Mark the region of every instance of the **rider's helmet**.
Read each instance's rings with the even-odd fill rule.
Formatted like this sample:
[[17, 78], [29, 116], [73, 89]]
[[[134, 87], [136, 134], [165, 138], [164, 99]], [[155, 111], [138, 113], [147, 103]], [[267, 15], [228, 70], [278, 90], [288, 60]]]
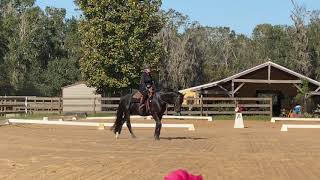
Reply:
[[144, 72], [149, 73], [151, 72], [150, 67], [149, 65], [145, 65], [144, 68]]

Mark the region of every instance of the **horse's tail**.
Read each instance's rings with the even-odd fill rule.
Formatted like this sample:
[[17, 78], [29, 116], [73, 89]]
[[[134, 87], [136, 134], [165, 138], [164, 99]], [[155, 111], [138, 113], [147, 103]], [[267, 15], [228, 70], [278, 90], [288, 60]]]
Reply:
[[116, 119], [113, 125], [110, 130], [111, 130], [116, 134], [117, 131], [118, 133], [120, 128], [121, 130], [121, 126], [122, 126], [124, 122], [123, 123], [124, 118], [124, 114], [126, 106], [126, 100], [123, 98], [121, 98], [119, 104], [118, 109], [117, 107]]

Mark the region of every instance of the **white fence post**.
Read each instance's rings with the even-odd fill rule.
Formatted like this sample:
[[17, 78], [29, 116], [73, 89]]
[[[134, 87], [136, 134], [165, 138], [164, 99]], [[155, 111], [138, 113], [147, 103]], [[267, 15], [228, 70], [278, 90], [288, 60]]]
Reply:
[[28, 112], [28, 97], [25, 97], [25, 114], [29, 113]]

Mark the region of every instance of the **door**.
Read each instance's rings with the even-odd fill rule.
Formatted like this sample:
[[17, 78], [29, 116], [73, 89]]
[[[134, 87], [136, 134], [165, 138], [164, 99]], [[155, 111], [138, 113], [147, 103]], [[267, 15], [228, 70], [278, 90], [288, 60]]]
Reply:
[[272, 111], [273, 116], [280, 116], [281, 112], [281, 101], [282, 95], [281, 91], [275, 90], [257, 90], [256, 92], [256, 96], [259, 97], [271, 97], [272, 99], [273, 113]]

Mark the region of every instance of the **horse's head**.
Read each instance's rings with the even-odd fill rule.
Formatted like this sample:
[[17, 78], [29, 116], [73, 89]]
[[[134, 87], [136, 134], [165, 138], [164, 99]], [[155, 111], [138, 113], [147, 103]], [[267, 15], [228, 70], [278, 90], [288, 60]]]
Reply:
[[174, 105], [174, 111], [179, 114], [180, 114], [181, 110], [182, 102], [183, 104], [184, 94], [180, 93], [181, 92], [172, 91], [170, 92], [164, 92], [160, 94], [160, 97], [163, 103], [164, 101], [166, 104], [170, 104]]

